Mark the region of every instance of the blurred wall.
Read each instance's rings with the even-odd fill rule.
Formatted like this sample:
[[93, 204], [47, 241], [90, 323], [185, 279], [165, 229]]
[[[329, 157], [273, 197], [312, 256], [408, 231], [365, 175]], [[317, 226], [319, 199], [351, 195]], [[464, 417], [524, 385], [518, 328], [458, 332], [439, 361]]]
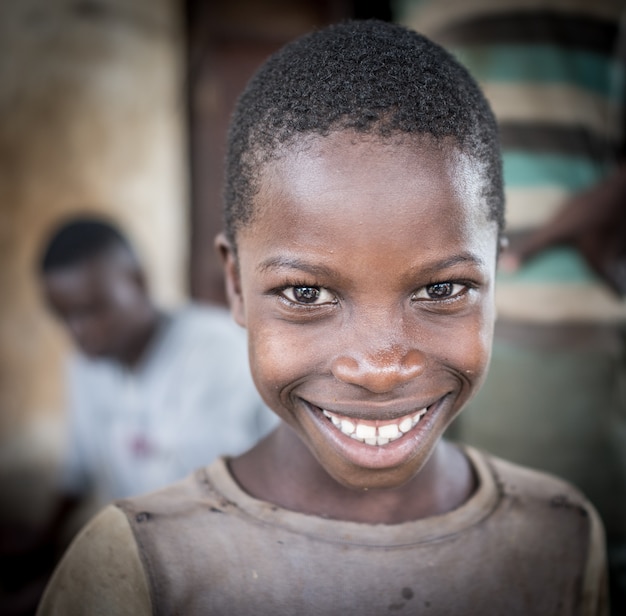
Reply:
[[217, 303], [226, 303], [221, 264], [214, 249], [213, 240], [222, 227], [221, 205], [226, 137], [230, 115], [236, 99], [253, 73], [270, 54], [289, 41], [311, 30], [354, 15], [352, 0], [230, 0], [223, 2], [200, 0], [186, 0], [189, 64], [188, 95], [189, 112], [191, 208], [190, 259], [189, 277], [191, 294], [196, 299]]
[[103, 212], [120, 221], [143, 256], [155, 295], [164, 304], [175, 304], [183, 297], [186, 206], [183, 131], [183, 51], [180, 3], [175, 0], [3, 0], [0, 4], [0, 513], [7, 515], [13, 510], [33, 516], [45, 515], [45, 472], [52, 473], [61, 443], [59, 427], [64, 404], [62, 359], [68, 347], [62, 331], [49, 317], [38, 293], [35, 268], [41, 244], [52, 226], [69, 213], [89, 210]]

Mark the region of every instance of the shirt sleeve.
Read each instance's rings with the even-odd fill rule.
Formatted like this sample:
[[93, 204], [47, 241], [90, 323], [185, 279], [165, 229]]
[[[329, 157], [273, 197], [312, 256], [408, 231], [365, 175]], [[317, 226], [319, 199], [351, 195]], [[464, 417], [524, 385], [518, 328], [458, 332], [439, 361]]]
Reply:
[[585, 616], [609, 616], [608, 579], [606, 551], [604, 529], [601, 521], [593, 506], [589, 505], [587, 509], [589, 513], [591, 525], [588, 554], [583, 583], [583, 604], [581, 613]]
[[132, 531], [124, 513], [114, 506], [108, 506], [84, 528], [72, 544], [56, 569], [39, 606], [36, 616], [102, 616], [114, 614], [118, 616], [150, 616], [152, 612], [151, 599], [147, 580]]

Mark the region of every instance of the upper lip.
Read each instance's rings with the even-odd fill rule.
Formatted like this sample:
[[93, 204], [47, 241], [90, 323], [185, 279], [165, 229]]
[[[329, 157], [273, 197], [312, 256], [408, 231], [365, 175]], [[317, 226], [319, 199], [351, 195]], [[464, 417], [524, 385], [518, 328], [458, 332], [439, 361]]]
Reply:
[[402, 418], [430, 406], [444, 397], [441, 396], [422, 401], [404, 400], [399, 400], [383, 404], [368, 402], [342, 402], [334, 401], [327, 403], [302, 399], [306, 403], [311, 406], [353, 419], [391, 421]]

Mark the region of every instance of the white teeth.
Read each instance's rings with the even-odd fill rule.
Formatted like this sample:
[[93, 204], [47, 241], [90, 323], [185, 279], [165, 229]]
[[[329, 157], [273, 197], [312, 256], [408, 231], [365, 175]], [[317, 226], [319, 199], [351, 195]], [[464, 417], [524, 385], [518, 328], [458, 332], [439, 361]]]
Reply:
[[356, 429], [356, 436], [361, 439], [376, 439], [376, 427], [374, 426], [363, 424], [357, 424]]
[[355, 425], [351, 421], [344, 419], [339, 421], [341, 425], [340, 428], [343, 433], [349, 435], [351, 435], [355, 430]]
[[399, 429], [397, 424], [389, 424], [388, 425], [378, 426], [378, 436], [383, 437], [387, 439], [393, 439], [397, 438], [402, 435]]
[[410, 416], [406, 416], [398, 423], [389, 423], [378, 426], [362, 423], [344, 418], [322, 409], [323, 414], [343, 433], [360, 442], [373, 446], [383, 446], [400, 438], [414, 427], [427, 412], [429, 408], [424, 408]]
[[413, 426], [412, 419], [412, 417], [407, 417], [402, 420], [398, 426], [399, 430], [403, 433], [408, 433], [406, 432], [410, 431]]
[[333, 424], [341, 429], [341, 420], [338, 418], [334, 416], [329, 412], [326, 410], [322, 410], [323, 414], [332, 421]]

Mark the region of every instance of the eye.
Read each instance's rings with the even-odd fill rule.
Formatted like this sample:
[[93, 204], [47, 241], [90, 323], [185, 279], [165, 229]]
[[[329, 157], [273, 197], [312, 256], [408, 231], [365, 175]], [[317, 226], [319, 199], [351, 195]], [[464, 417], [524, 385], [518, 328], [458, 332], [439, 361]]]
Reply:
[[459, 295], [467, 289], [467, 285], [450, 282], [440, 282], [423, 287], [417, 291], [412, 296], [412, 300], [423, 300], [432, 301], [450, 299]]
[[314, 305], [318, 305], [331, 304], [336, 302], [335, 296], [329, 291], [323, 287], [299, 285], [285, 288], [282, 291], [282, 295], [291, 302], [299, 304]]

